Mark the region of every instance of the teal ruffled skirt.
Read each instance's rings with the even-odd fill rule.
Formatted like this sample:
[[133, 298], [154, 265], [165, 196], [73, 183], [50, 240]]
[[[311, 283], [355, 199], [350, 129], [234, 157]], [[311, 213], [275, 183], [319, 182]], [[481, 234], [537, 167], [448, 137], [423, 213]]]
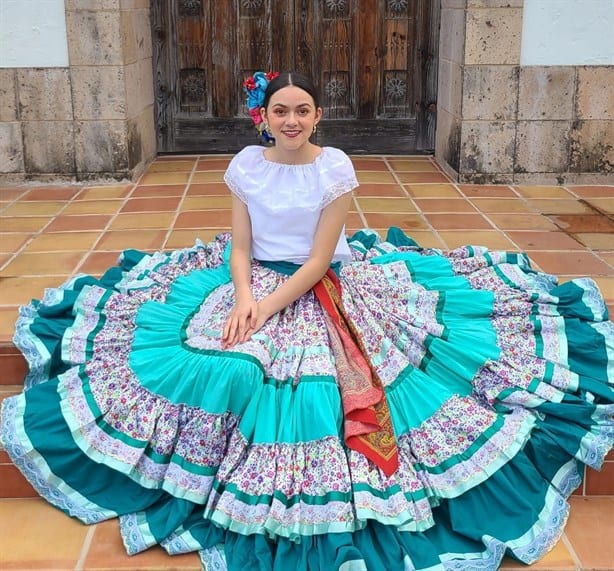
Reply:
[[[567, 496], [580, 484], [584, 464], [598, 469], [614, 443], [614, 326], [593, 280], [581, 279], [558, 285], [554, 277], [533, 271], [525, 255], [468, 246], [447, 252], [422, 248], [393, 228], [385, 241], [367, 229], [349, 239], [354, 259], [339, 270], [345, 311], [360, 334], [367, 356], [384, 385], [398, 448], [399, 468], [390, 476], [344, 442], [344, 420], [335, 361], [322, 307], [311, 290], [271, 319], [250, 340], [224, 352], [219, 344], [222, 326], [235, 301], [229, 268], [229, 234], [187, 249], [150, 255], [131, 250], [100, 279], [82, 275], [46, 293], [43, 300], [22, 308], [14, 339], [31, 365], [23, 393], [5, 400], [2, 410], [2, 440], [10, 456], [41, 495], [57, 507], [88, 524], [119, 516], [125, 547], [131, 555], [159, 543], [171, 554], [199, 551], [204, 569], [239, 571], [304, 569], [326, 571], [383, 570], [496, 569], [505, 554], [527, 563], [535, 562], [558, 541], [568, 514]], [[287, 274], [254, 262], [252, 279], [254, 295], [260, 299], [288, 279]]]

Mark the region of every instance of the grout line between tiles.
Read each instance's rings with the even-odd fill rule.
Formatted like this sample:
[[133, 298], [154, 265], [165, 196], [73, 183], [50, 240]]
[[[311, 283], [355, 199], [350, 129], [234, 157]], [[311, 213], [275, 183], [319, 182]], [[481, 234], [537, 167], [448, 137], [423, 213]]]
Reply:
[[90, 248], [81, 259], [79, 263], [74, 268], [71, 276], [77, 275], [89, 256], [97, 251], [97, 247], [118, 216], [122, 209], [126, 205], [134, 191], [136, 184], [131, 183], [130, 188], [126, 195], [123, 199], [121, 204], [111, 216], [104, 227], [99, 232], [98, 238], [93, 243]]
[[352, 195], [352, 200], [355, 206], [356, 210], [359, 215], [362, 222], [364, 228], [368, 227], [367, 221], [366, 223], [366, 218], [358, 201], [356, 196]]
[[561, 535], [561, 540], [567, 549], [573, 560], [577, 570], [582, 570], [583, 566], [581, 561], [574, 548], [565, 531]]
[[[66, 201], [62, 207], [54, 214], [50, 216], [46, 224], [41, 227], [38, 231], [32, 233], [29, 239], [16, 250], [7, 260], [4, 264], [0, 265], [0, 272], [5, 268], [26, 249], [28, 245], [41, 235], [43, 235], [47, 227], [67, 208], [83, 189], [83, 185], [71, 198], [70, 200]], [[15, 200], [21, 200], [22, 196]], [[32, 218], [36, 216], [31, 216]]]
[[86, 535], [84, 539], [79, 558], [75, 566], [74, 571], [83, 571], [84, 565], [92, 543], [95, 530], [97, 526], [92, 524], [87, 530]]
[[415, 209], [420, 218], [424, 221], [428, 228], [443, 245], [448, 246], [439, 233], [430, 222], [426, 216], [425, 216], [423, 210], [419, 208], [414, 199], [407, 190], [404, 185], [400, 180], [396, 171], [388, 161], [388, 157], [384, 157], [384, 161], [391, 173], [393, 177], [396, 182], [401, 188]]
[[195, 161], [192, 169], [185, 184], [183, 192], [181, 198], [178, 203], [175, 209], [174, 215], [170, 224], [167, 230], [165, 238], [162, 245], [163, 249], [167, 248], [167, 244], [175, 228], [175, 225], [177, 221], [183, 204], [186, 198], [188, 191], [193, 179], [195, 172], [197, 171], [198, 163], [202, 155], [198, 155]]

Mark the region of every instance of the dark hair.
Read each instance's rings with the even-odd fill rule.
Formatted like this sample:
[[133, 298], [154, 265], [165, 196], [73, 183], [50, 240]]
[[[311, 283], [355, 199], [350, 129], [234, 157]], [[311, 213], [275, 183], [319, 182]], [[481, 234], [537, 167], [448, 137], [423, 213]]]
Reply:
[[319, 97], [314, 84], [308, 77], [296, 72], [282, 72], [279, 76], [272, 80], [268, 85], [265, 91], [264, 100], [262, 106], [266, 109], [273, 94], [283, 88], [292, 85], [298, 87], [308, 93], [312, 98], [316, 108], [319, 107]]

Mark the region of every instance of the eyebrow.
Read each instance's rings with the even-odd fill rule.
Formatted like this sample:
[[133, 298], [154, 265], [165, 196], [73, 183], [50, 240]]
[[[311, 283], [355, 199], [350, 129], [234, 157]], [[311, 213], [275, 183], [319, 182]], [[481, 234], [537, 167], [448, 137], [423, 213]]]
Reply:
[[[309, 102], [306, 102], [296, 105], [297, 108], [304, 107], [312, 107], [312, 103], [311, 105]], [[281, 103], [276, 103], [272, 106], [275, 108], [276, 107], [288, 108], [289, 106], [285, 104]]]

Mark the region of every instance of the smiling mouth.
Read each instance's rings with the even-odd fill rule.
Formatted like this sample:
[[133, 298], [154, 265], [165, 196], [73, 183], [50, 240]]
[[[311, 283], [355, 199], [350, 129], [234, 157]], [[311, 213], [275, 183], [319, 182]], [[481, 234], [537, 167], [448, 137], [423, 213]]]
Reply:
[[281, 132], [285, 135], [289, 137], [295, 137], [299, 135], [300, 135], [301, 131], [299, 130], [289, 130]]

